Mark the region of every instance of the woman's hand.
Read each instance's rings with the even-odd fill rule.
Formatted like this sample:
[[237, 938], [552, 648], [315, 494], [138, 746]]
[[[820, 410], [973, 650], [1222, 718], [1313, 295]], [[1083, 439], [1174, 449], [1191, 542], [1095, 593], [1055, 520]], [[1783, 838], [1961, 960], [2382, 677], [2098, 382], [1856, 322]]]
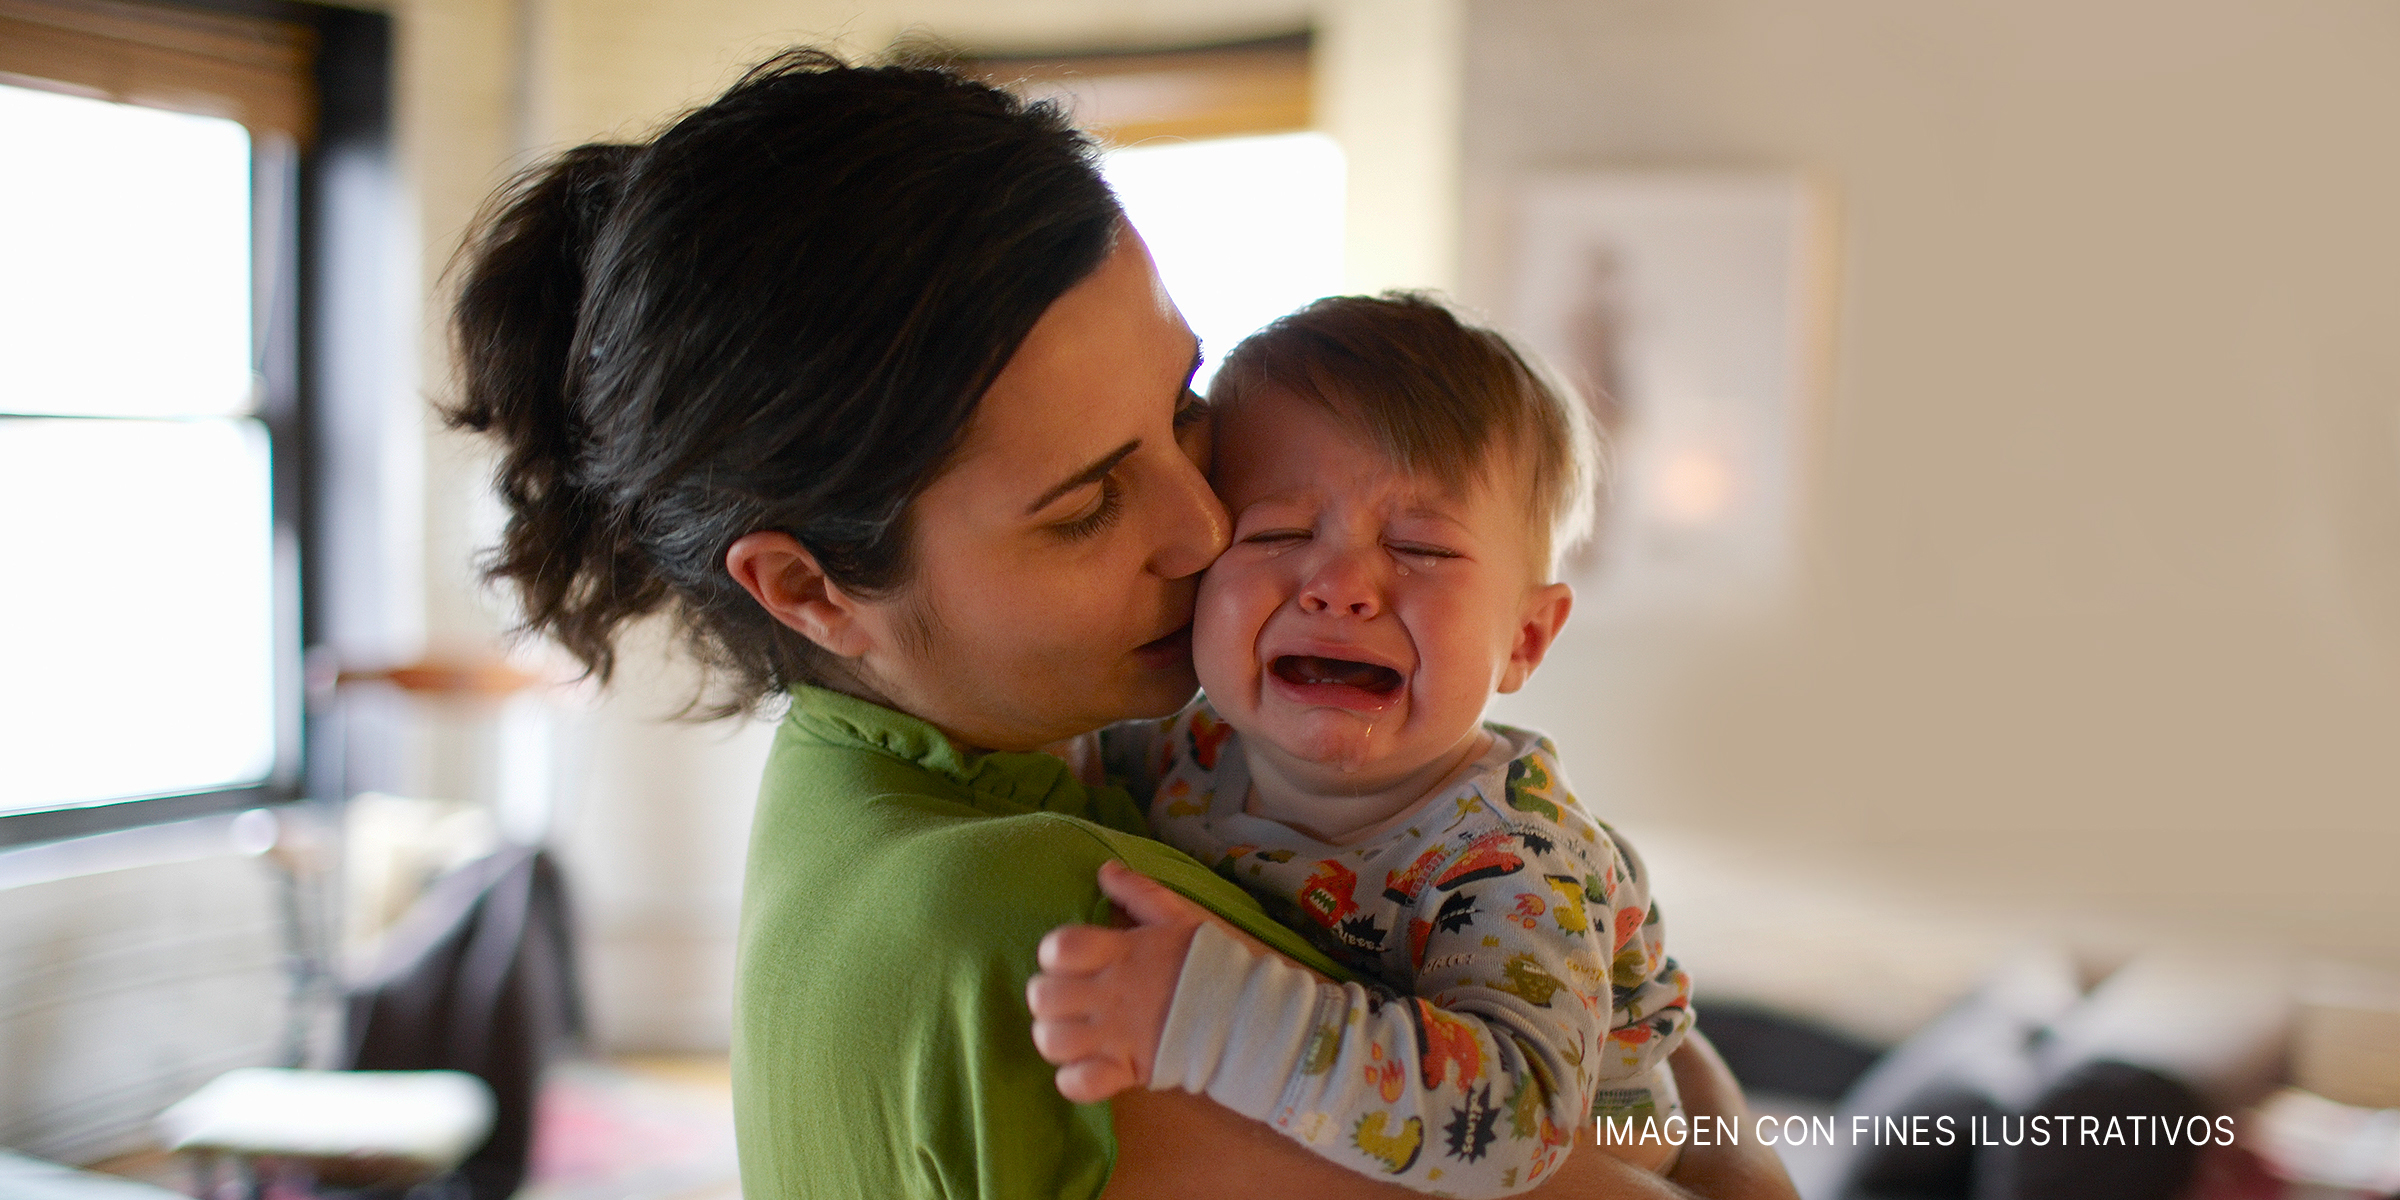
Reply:
[[1045, 935], [1036, 952], [1040, 970], [1027, 985], [1036, 1048], [1047, 1061], [1057, 1065], [1056, 1082], [1061, 1095], [1080, 1104], [1101, 1101], [1127, 1089], [1148, 1085], [1170, 1005], [1195, 929], [1211, 915], [1184, 897], [1114, 860], [1100, 865], [1099, 888], [1131, 922], [1130, 928], [1065, 925]]
[[1775, 1151], [1751, 1136], [1754, 1130], [1740, 1085], [1707, 1039], [1696, 1029], [1668, 1060], [1686, 1108], [1693, 1117], [1724, 1116], [1743, 1134], [1736, 1143], [1694, 1144], [1684, 1148], [1667, 1177], [1686, 1194], [1721, 1200], [1797, 1200], [1797, 1194]]

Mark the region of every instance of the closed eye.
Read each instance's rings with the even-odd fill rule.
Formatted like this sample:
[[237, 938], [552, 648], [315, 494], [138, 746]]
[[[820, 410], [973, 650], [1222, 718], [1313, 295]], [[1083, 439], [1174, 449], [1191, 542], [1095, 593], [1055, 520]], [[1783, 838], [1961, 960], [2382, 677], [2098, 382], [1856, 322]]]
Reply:
[[1068, 541], [1082, 540], [1102, 532], [1117, 520], [1123, 509], [1123, 494], [1115, 474], [1111, 472], [1097, 481], [1097, 494], [1092, 502], [1082, 513], [1050, 527], [1056, 534]]
[[1242, 538], [1244, 544], [1273, 545], [1283, 545], [1307, 540], [1311, 535], [1309, 530], [1293, 528], [1280, 528], [1260, 531]]
[[1395, 553], [1415, 557], [1434, 559], [1454, 559], [1462, 557], [1459, 553], [1445, 548], [1419, 543], [1395, 543], [1387, 543], [1387, 547]]

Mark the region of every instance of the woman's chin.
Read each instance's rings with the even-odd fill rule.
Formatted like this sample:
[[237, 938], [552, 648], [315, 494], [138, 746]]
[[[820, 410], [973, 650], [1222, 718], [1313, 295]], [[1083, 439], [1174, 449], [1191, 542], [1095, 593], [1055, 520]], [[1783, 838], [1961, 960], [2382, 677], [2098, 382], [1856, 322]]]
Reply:
[[1125, 690], [1126, 708], [1119, 720], [1170, 715], [1187, 705], [1200, 688], [1193, 661], [1191, 626], [1187, 623], [1173, 632], [1133, 648], [1129, 655], [1131, 669]]
[[1117, 719], [1136, 719], [1167, 716], [1179, 711], [1191, 701], [1199, 689], [1198, 679], [1187, 654], [1181, 661], [1153, 668], [1147, 665], [1127, 691], [1126, 709]]
[[1145, 670], [1155, 672], [1180, 672], [1188, 675], [1192, 672], [1193, 650], [1192, 626], [1188, 623], [1167, 634], [1134, 648], [1131, 655]]

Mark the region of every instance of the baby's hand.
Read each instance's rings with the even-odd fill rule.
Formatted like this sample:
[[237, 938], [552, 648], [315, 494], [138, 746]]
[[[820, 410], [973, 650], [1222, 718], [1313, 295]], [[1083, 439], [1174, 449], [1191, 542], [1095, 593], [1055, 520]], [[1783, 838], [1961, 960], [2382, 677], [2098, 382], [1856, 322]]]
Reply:
[[1040, 943], [1036, 958], [1042, 969], [1027, 985], [1036, 1048], [1047, 1061], [1057, 1064], [1056, 1082], [1061, 1095], [1077, 1103], [1095, 1103], [1128, 1088], [1148, 1085], [1169, 1007], [1195, 929], [1209, 917], [1205, 909], [1114, 860], [1100, 865], [1099, 888], [1133, 924], [1127, 929], [1074, 924], [1053, 930]]

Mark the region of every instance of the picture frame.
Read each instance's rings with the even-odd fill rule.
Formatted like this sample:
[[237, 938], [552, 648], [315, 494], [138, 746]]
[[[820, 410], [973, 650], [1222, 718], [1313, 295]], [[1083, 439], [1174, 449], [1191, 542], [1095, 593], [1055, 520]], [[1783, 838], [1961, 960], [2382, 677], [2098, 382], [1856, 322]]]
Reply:
[[1596, 536], [1562, 566], [1587, 607], [1604, 615], [1756, 608], [1781, 594], [1793, 570], [1804, 480], [1831, 348], [1834, 237], [1829, 189], [1803, 172], [1774, 170], [1593, 169], [1530, 174], [1516, 188], [1502, 321], [1583, 394], [1606, 447]]

